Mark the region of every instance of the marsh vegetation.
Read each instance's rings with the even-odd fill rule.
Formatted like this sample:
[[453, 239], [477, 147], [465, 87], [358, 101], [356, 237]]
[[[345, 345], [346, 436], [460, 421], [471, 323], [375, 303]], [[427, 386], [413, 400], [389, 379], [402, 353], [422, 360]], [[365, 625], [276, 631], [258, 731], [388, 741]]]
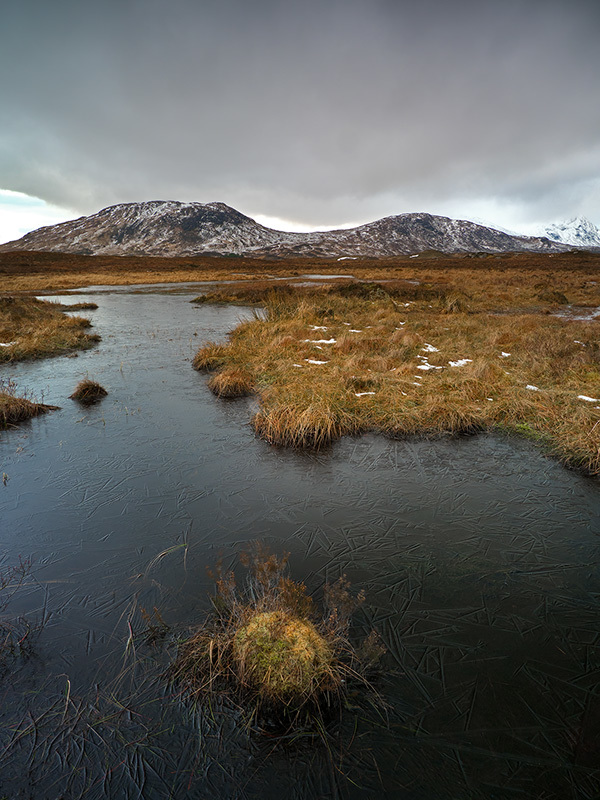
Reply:
[[88, 378], [84, 378], [78, 383], [73, 392], [69, 397], [77, 401], [84, 406], [89, 406], [95, 404], [108, 395], [107, 390], [99, 383]]
[[205, 295], [202, 302], [231, 302], [263, 304], [265, 312], [238, 326], [230, 335], [228, 345], [210, 342], [200, 348], [193, 362], [196, 369], [216, 371], [216, 376], [243, 370], [259, 395], [260, 409], [251, 422], [259, 435], [274, 444], [318, 449], [343, 435], [375, 430], [397, 438], [409, 435], [454, 435], [495, 429], [519, 434], [540, 442], [566, 463], [596, 475], [600, 470], [600, 357], [598, 323], [557, 315], [563, 295], [580, 307], [600, 307], [597, 283], [589, 275], [464, 271], [459, 274], [434, 275], [436, 281], [332, 282], [320, 288], [290, 285], [228, 286]]
[[303, 583], [295, 581], [286, 575], [288, 554], [278, 557], [257, 541], [242, 557], [242, 563], [248, 568], [249, 578], [245, 586], [237, 587], [234, 571], [224, 571], [220, 564], [214, 574], [216, 592], [213, 598], [213, 612], [191, 636], [183, 641], [171, 674], [174, 681], [184, 686], [187, 694], [198, 702], [213, 701], [216, 696], [227, 695], [239, 703], [247, 720], [261, 723], [266, 715], [293, 730], [297, 724], [322, 724], [324, 714], [340, 706], [342, 698], [358, 683], [365, 692], [372, 691], [366, 678], [385, 650], [374, 630], [356, 647], [350, 639], [350, 622], [352, 614], [365, 600], [364, 591], [353, 596], [345, 576], [324, 587], [324, 608], [321, 613]]
[[89, 319], [78, 316], [67, 316], [64, 312], [69, 311], [71, 307], [24, 296], [1, 296], [0, 301], [0, 362], [12, 362], [29, 359], [34, 359], [63, 354], [75, 349], [88, 349], [101, 339], [98, 335], [85, 332], [91, 325]]
[[0, 430], [8, 428], [39, 415], [46, 413], [51, 410], [55, 410], [58, 406], [54, 406], [36, 402], [29, 398], [18, 393], [16, 384], [10, 380], [4, 380], [0, 378]]

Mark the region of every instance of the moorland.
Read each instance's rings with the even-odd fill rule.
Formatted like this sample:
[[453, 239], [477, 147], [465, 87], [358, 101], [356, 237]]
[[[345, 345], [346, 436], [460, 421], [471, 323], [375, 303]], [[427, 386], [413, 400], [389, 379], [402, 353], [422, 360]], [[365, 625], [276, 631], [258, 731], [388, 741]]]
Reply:
[[[396, 437], [411, 435], [454, 435], [496, 429], [536, 440], [567, 463], [594, 475], [600, 472], [600, 347], [595, 309], [600, 308], [600, 254], [576, 251], [562, 254], [463, 254], [450, 256], [435, 252], [387, 259], [328, 260], [299, 258], [274, 261], [241, 257], [158, 258], [154, 257], [103, 257], [17, 252], [0, 254], [3, 292], [23, 299], [29, 294], [95, 284], [228, 281], [205, 289], [196, 302], [231, 303], [261, 306], [267, 310], [233, 330], [228, 344], [207, 343], [197, 352], [194, 367], [214, 373], [209, 384], [216, 394], [225, 398], [256, 392], [261, 406], [252, 421], [257, 434], [277, 445], [320, 448], [342, 435], [374, 430]], [[316, 273], [333, 277], [317, 286], [307, 285], [297, 277]], [[1, 354], [6, 358], [29, 357], [25, 351]], [[80, 336], [82, 323], [68, 322]], [[73, 340], [71, 347], [90, 346]], [[7, 328], [5, 337], [18, 336]]]

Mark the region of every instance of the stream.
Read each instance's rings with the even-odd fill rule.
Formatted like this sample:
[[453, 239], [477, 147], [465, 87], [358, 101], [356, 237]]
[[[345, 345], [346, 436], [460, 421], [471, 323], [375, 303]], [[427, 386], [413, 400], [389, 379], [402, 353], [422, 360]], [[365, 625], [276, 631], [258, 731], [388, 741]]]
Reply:
[[[595, 798], [600, 790], [600, 483], [567, 470], [526, 441], [489, 435], [453, 439], [392, 441], [375, 434], [346, 439], [317, 454], [276, 449], [256, 438], [249, 423], [257, 400], [218, 401], [207, 388], [207, 377], [190, 368], [194, 352], [207, 340], [223, 340], [239, 320], [251, 318], [251, 309], [190, 304], [198, 289], [158, 287], [141, 292], [119, 286], [50, 300], [98, 302], [98, 310], [78, 313], [89, 317], [103, 341], [79, 355], [2, 366], [2, 376], [60, 409], [0, 435], [0, 566], [0, 570], [30, 558], [31, 572], [0, 618], [40, 626], [29, 653], [0, 660], [0, 798], [223, 798], [392, 798], [418, 800]], [[267, 543], [274, 553], [290, 552], [290, 575], [320, 598], [324, 584], [344, 574], [367, 598], [355, 621], [357, 635], [375, 627], [387, 648], [380, 675], [373, 679], [380, 703], [350, 697], [324, 736], [301, 735], [280, 740], [244, 730], [233, 707], [218, 702], [208, 709], [185, 707], [164, 677], [178, 637], [204, 619], [213, 587], [205, 569], [221, 558], [238, 571], [238, 554], [255, 539]], [[67, 398], [85, 375], [100, 382], [110, 393], [100, 404], [86, 409]], [[148, 618], [165, 620], [173, 634], [154, 644], [137, 635]]]

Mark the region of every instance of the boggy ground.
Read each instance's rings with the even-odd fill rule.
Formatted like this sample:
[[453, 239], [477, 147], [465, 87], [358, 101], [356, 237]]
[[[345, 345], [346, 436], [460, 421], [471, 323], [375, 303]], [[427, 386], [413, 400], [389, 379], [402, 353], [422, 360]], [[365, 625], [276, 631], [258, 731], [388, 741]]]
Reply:
[[560, 273], [565, 277], [572, 273], [594, 275], [600, 271], [600, 254], [578, 251], [562, 254], [465, 254], [449, 255], [433, 252], [412, 256], [401, 256], [386, 258], [335, 259], [312, 258], [261, 259], [243, 256], [150, 257], [144, 256], [92, 256], [33, 251], [0, 252], [0, 283], [3, 293], [55, 291], [89, 285], [102, 285], [219, 280], [244, 280], [272, 277], [290, 277], [308, 273], [351, 273], [363, 279], [413, 278], [425, 281], [438, 280], [461, 281], [463, 276], [506, 273], [512, 278], [524, 271], [529, 274], [539, 273], [539, 280], [553, 280], [552, 273]]
[[413, 282], [392, 279], [382, 283], [332, 282], [322, 287], [228, 286], [200, 299], [211, 302], [221, 301], [264, 304], [266, 311], [232, 331], [228, 345], [210, 343], [199, 350], [193, 366], [217, 372], [212, 382], [223, 396], [229, 373], [239, 386], [241, 373], [247, 377], [240, 395], [254, 389], [259, 395], [260, 409], [252, 421], [258, 434], [274, 444], [317, 448], [343, 435], [375, 429], [393, 436], [456, 434], [495, 429], [518, 433], [540, 442], [563, 460], [592, 474], [600, 474], [600, 321], [569, 319], [568, 304], [592, 308], [600, 307], [599, 276], [596, 270], [566, 269], [557, 269], [515, 269], [412, 270]]
[[[0, 296], [0, 364], [4, 363], [63, 354], [74, 349], [87, 349], [101, 338], [95, 334], [89, 334], [84, 330], [90, 326], [90, 320], [77, 316], [65, 316], [64, 311], [82, 306], [64, 306], [39, 300], [31, 297]], [[14, 384], [0, 379], [0, 429], [17, 424], [54, 408], [33, 401], [16, 393]]]

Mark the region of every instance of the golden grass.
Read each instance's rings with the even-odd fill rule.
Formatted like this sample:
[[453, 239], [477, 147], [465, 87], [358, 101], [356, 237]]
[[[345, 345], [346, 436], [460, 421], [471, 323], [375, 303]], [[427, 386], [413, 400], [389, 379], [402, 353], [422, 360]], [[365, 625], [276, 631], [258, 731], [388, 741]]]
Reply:
[[209, 389], [217, 396], [223, 398], [236, 398], [250, 395], [253, 391], [252, 377], [248, 371], [240, 368], [231, 368], [221, 370], [212, 376], [208, 383]]
[[[199, 350], [195, 363], [205, 369], [243, 369], [250, 373], [262, 405], [252, 422], [258, 434], [273, 444], [319, 448], [345, 434], [374, 430], [393, 436], [459, 434], [487, 430], [505, 430], [542, 442], [568, 465], [577, 466], [592, 474], [600, 474], [600, 321], [585, 322], [554, 316], [556, 295], [545, 295], [537, 273], [521, 274], [518, 280], [505, 274], [471, 274], [462, 273], [460, 286], [450, 283], [408, 284], [399, 280], [376, 285], [357, 284], [265, 291], [266, 315], [237, 326], [226, 346], [211, 344]], [[600, 296], [594, 275], [546, 275], [546, 284], [582, 305], [600, 306]], [[238, 303], [248, 299], [241, 285], [234, 293]], [[223, 290], [231, 298], [232, 286]]]
[[48, 405], [35, 402], [25, 397], [16, 396], [16, 387], [14, 383], [10, 381], [5, 381], [0, 379], [0, 430], [8, 428], [39, 415], [44, 414], [51, 410], [55, 410], [57, 406]]
[[94, 404], [98, 402], [108, 394], [107, 390], [98, 383], [88, 378], [84, 378], [78, 383], [74, 391], [69, 397], [86, 406]]
[[87, 318], [67, 316], [63, 313], [68, 307], [29, 297], [1, 296], [0, 304], [0, 363], [45, 357], [64, 353], [74, 349], [87, 349], [100, 339], [99, 335], [86, 333], [85, 329], [91, 326]]

